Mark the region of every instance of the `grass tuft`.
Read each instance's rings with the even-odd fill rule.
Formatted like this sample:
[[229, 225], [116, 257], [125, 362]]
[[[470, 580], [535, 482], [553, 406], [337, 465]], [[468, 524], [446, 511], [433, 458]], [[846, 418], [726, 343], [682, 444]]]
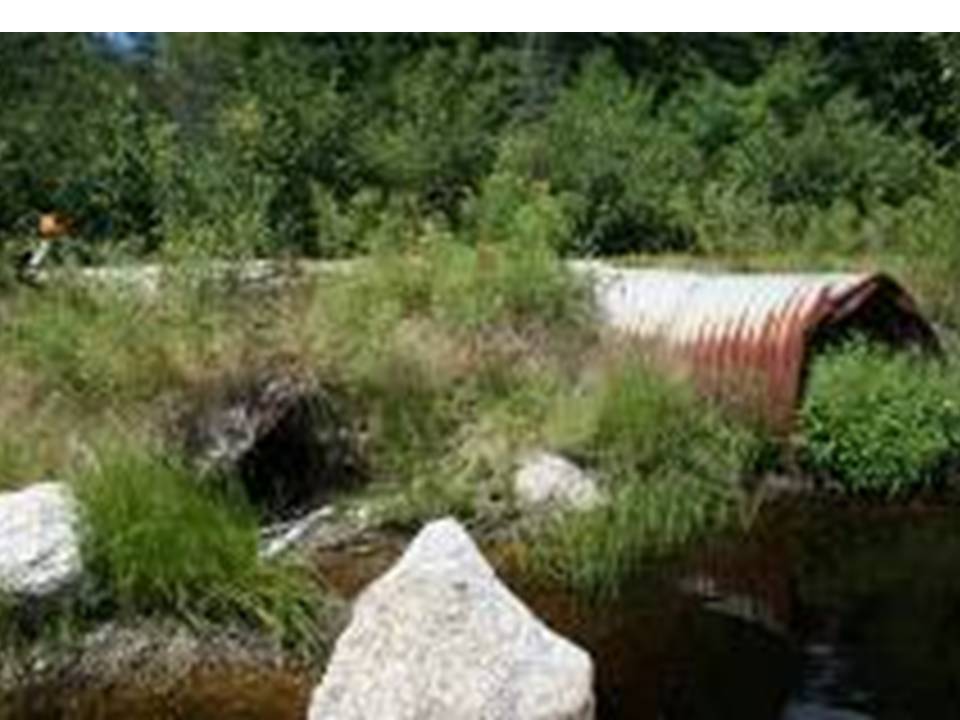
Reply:
[[190, 623], [243, 624], [266, 631], [291, 644], [310, 648], [322, 643], [323, 591], [304, 569], [293, 565], [267, 564], [258, 559], [258, 530], [255, 514], [240, 497], [200, 485], [179, 459], [117, 450], [103, 453], [97, 465], [75, 478], [75, 488], [86, 512], [83, 554], [94, 584], [93, 593], [117, 613], [132, 616], [171, 615]]
[[617, 359], [616, 364], [557, 413], [561, 420], [552, 430], [555, 446], [596, 470], [606, 485], [608, 501], [593, 511], [565, 514], [553, 521], [532, 541], [531, 568], [587, 596], [610, 598], [619, 595], [652, 560], [713, 532], [721, 531], [737, 519], [745, 494], [740, 482], [756, 460], [760, 445], [749, 432], [726, 421], [684, 384], [653, 372], [642, 358], [629, 356]]

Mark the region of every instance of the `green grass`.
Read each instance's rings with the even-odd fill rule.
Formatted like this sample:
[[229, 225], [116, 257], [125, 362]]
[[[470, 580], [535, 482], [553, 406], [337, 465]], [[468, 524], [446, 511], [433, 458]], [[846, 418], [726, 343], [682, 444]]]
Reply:
[[699, 399], [689, 385], [655, 370], [643, 356], [628, 350], [624, 355], [611, 357], [593, 378], [556, 408], [550, 432], [554, 445], [572, 456], [601, 469], [616, 484], [657, 474], [666, 469], [725, 483], [740, 476], [744, 469], [744, 460], [757, 450], [756, 439], [749, 433], [725, 419], [713, 408]]
[[181, 281], [171, 272], [170, 286], [157, 298], [118, 289], [82, 287], [65, 276], [48, 288], [16, 289], [0, 298], [0, 487], [22, 485], [48, 475], [61, 476], [70, 470], [84, 450], [106, 436], [122, 435], [124, 441], [148, 445], [164, 434], [168, 420], [198, 389], [280, 362], [278, 358], [299, 354], [299, 340], [291, 326], [297, 298], [247, 297], [190, 280]]
[[551, 431], [555, 447], [598, 472], [610, 497], [606, 504], [587, 512], [567, 514], [553, 521], [533, 539], [532, 568], [588, 596], [616, 597], [652, 559], [727, 527], [738, 518], [746, 497], [741, 482], [757, 460], [760, 444], [753, 434], [727, 420], [693, 394], [689, 386], [652, 371], [644, 359], [629, 355], [617, 359], [594, 382], [556, 409], [557, 422]]
[[82, 552], [93, 583], [92, 596], [102, 601], [112, 614], [124, 616], [170, 615], [189, 623], [241, 624], [267, 632], [295, 646], [311, 647], [322, 643], [323, 590], [302, 567], [263, 562], [257, 557], [258, 531], [255, 513], [239, 498], [217, 488], [203, 487], [178, 459], [114, 449], [102, 455], [96, 465], [75, 479], [74, 485], [85, 512], [85, 528]]
[[738, 516], [738, 504], [741, 500], [736, 487], [719, 485], [690, 476], [662, 473], [650, 478], [639, 478], [613, 491], [606, 505], [586, 512], [569, 513], [554, 520], [531, 541], [530, 568], [533, 572], [587, 597], [600, 600], [614, 599], [622, 595], [654, 562], [712, 534], [729, 530]]
[[[151, 303], [132, 297], [69, 291], [16, 299], [16, 317], [5, 331], [14, 341], [2, 358], [30, 381], [21, 384], [24, 398], [5, 412], [24, 433], [4, 430], [3, 439], [40, 437], [26, 420], [36, 416], [40, 398], [53, 397], [50, 414], [55, 439], [71, 421], [83, 447], [128, 445], [129, 455], [108, 452], [105, 461], [77, 476], [77, 487], [91, 507], [90, 553], [100, 594], [120, 613], [165, 613], [220, 622], [238, 618], [282, 628], [298, 606], [285, 603], [300, 593], [253, 560], [254, 514], [197, 488], [182, 465], [158, 459], [153, 450], [164, 445], [156, 408], [174, 408], [197, 389], [243, 372], [239, 365], [270, 367], [281, 355], [336, 389], [372, 483], [366, 490], [380, 521], [409, 528], [437, 515], [453, 513], [465, 519], [488, 519], [511, 514], [509, 483], [517, 455], [534, 447], [554, 446], [601, 472], [618, 498], [616, 517], [589, 516], [556, 527], [552, 568], [582, 566], [575, 584], [616, 586], [639, 558], [720, 524], [732, 506], [734, 481], [741, 472], [744, 436], [698, 402], [687, 387], [654, 374], [644, 363], [602, 346], [592, 324], [586, 290], [544, 244], [500, 241], [474, 247], [437, 233], [407, 252], [384, 250], [345, 273], [319, 276], [309, 288], [258, 304], [187, 284], [181, 297]], [[40, 466], [63, 470], [79, 465], [75, 450], [66, 442], [35, 459], [0, 455], [0, 466], [21, 475]], [[582, 557], [570, 554], [574, 546], [595, 558], [593, 575]], [[596, 540], [568, 543], [562, 538], [588, 535]]]
[[48, 288], [14, 290], [0, 299], [0, 486], [18, 486], [48, 475], [63, 476], [104, 436], [147, 447], [169, 438], [169, 423], [197, 392], [258, 371], [295, 367], [335, 387], [349, 400], [350, 422], [365, 438], [364, 449], [377, 476], [406, 481], [419, 476], [434, 459], [456, 450], [450, 437], [469, 439], [461, 429], [475, 425], [488, 406], [533, 376], [553, 373], [556, 365], [573, 365], [587, 343], [589, 308], [584, 289], [546, 244], [518, 239], [477, 248], [437, 231], [409, 250], [384, 249], [346, 273], [319, 277], [311, 286], [276, 294], [244, 294], [203, 281], [203, 272], [165, 273], [167, 288], [158, 296], [78, 286], [65, 274]]

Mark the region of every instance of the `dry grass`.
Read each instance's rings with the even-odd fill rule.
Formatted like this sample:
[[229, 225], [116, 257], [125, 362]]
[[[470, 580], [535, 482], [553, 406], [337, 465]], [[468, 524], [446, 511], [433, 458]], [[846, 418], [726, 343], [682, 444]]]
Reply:
[[160, 439], [166, 420], [181, 402], [202, 387], [247, 373], [252, 367], [273, 365], [276, 358], [302, 353], [297, 340], [294, 298], [242, 300], [221, 293], [181, 291], [155, 299], [106, 289], [61, 288], [21, 291], [0, 298], [0, 463], [0, 486], [21, 485], [47, 475], [61, 475], [83, 456], [85, 449], [109, 436], [120, 436], [126, 443], [147, 444]]

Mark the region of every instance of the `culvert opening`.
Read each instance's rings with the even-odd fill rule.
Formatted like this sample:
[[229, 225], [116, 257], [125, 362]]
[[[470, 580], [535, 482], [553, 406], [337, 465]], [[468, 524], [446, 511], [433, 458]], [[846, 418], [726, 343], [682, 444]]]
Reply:
[[239, 480], [249, 500], [266, 521], [286, 520], [298, 517], [324, 501], [331, 493], [359, 482], [364, 474], [351, 440], [352, 435], [332, 391], [317, 384], [280, 376], [236, 382], [209, 393], [199, 393], [204, 397], [188, 425], [186, 441], [187, 452], [205, 473], [231, 475]]
[[904, 290], [893, 281], [881, 275], [874, 278], [871, 284], [865, 284], [857, 293], [853, 293], [814, 328], [806, 345], [805, 357], [801, 368], [797, 404], [803, 403], [812, 363], [817, 356], [840, 347], [855, 339], [862, 339], [869, 343], [883, 346], [892, 351], [916, 353], [933, 358], [941, 358], [943, 351], [933, 327], [920, 313]]
[[314, 505], [332, 490], [354, 484], [359, 474], [346, 432], [328, 400], [321, 395], [313, 394], [298, 399], [282, 413], [275, 425], [262, 435], [242, 457], [238, 467], [238, 474], [251, 501], [274, 517], [288, 517]]
[[939, 342], [929, 322], [922, 317], [907, 297], [904, 291], [891, 281], [881, 276], [877, 278], [873, 287], [851, 297], [815, 328], [812, 338], [808, 345], [810, 355], [826, 351], [858, 336], [872, 343], [884, 345], [894, 350], [909, 350], [937, 355], [940, 351]]

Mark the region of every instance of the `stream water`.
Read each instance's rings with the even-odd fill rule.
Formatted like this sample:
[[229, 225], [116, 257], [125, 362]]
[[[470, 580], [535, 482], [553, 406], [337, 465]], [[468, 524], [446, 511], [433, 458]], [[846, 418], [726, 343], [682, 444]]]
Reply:
[[[882, 508], [808, 501], [769, 508], [748, 535], [709, 544], [658, 570], [620, 602], [591, 605], [562, 592], [548, 591], [512, 573], [509, 563], [498, 563], [507, 582], [550, 626], [590, 650], [597, 667], [598, 720], [889, 720], [960, 717], [960, 509], [941, 507]], [[44, 694], [47, 701], [39, 705], [24, 698], [13, 707], [35, 708], [16, 717], [262, 720], [302, 720], [309, 697], [309, 683], [297, 675], [249, 668], [212, 668], [161, 694], [150, 688], [50, 688], [25, 691]], [[363, 555], [321, 555], [316, 560], [334, 586], [351, 595], [390, 564], [400, 547], [387, 546]]]

